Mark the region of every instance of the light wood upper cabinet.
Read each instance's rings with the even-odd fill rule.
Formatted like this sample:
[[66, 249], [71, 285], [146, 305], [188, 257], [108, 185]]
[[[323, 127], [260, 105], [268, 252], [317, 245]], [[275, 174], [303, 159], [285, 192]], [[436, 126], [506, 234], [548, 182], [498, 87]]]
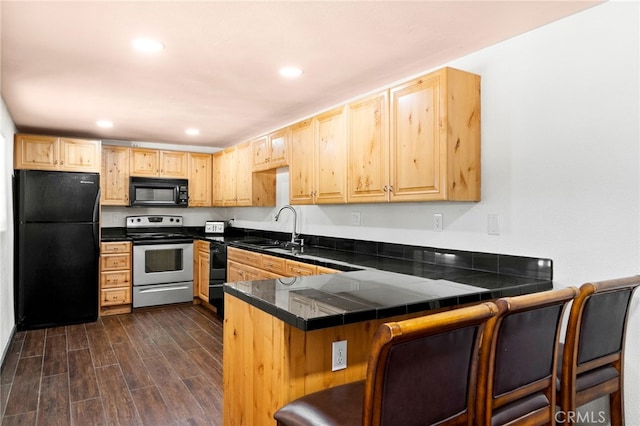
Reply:
[[172, 151], [160, 151], [160, 176], [178, 178], [188, 178], [188, 156], [186, 152]]
[[189, 185], [189, 207], [206, 207], [212, 205], [212, 158], [211, 154], [201, 153], [188, 153]]
[[223, 151], [222, 162], [223, 192], [223, 206], [235, 206], [237, 202], [236, 192], [237, 172], [237, 148], [234, 146]]
[[388, 90], [351, 103], [347, 107], [348, 170], [347, 175], [348, 203], [364, 203], [385, 202], [389, 200], [389, 154], [388, 119], [389, 115], [388, 104]]
[[160, 161], [160, 155], [159, 150], [138, 148], [131, 148], [130, 157], [130, 176], [158, 176], [160, 171], [159, 163]]
[[252, 147], [250, 143], [246, 142], [235, 146], [236, 148], [236, 206], [252, 206]]
[[346, 202], [346, 145], [345, 108], [340, 107], [294, 125], [290, 127], [289, 165], [290, 177], [290, 204], [317, 204], [340, 203]]
[[134, 176], [184, 178], [188, 178], [188, 165], [187, 152], [175, 151], [166, 151], [142, 148], [131, 148], [130, 161], [130, 175]]
[[92, 140], [69, 138], [62, 138], [46, 136], [17, 134], [14, 141], [14, 169], [21, 169], [67, 171], [99, 173], [101, 164], [101, 142], [97, 140]]
[[259, 172], [252, 172], [252, 147], [249, 141], [226, 149], [220, 153], [214, 154], [214, 169], [220, 171], [220, 176], [216, 170], [214, 181], [215, 188], [214, 193], [214, 206], [275, 206], [275, 170], [271, 170]]
[[315, 204], [343, 203], [347, 201], [346, 191], [347, 173], [346, 144], [345, 107], [340, 107], [322, 114], [315, 117], [316, 124], [315, 151], [315, 190]]
[[128, 147], [114, 146], [102, 146], [102, 153], [101, 184], [101, 205], [116, 205], [125, 206], [129, 205], [129, 154], [130, 150]]
[[391, 89], [390, 152], [390, 201], [420, 201], [441, 200], [480, 201], [480, 76], [450, 68], [445, 68]]
[[314, 133], [313, 120], [309, 119], [290, 126], [290, 151], [289, 168], [290, 190], [290, 204], [312, 204], [314, 201]]
[[223, 172], [223, 153], [224, 152], [220, 151], [213, 154], [212, 157], [213, 180], [212, 185], [212, 206], [223, 206], [224, 200], [224, 188], [225, 178]]
[[270, 135], [261, 137], [254, 140], [251, 143], [253, 154], [253, 171], [259, 171], [272, 169], [288, 165], [288, 141], [289, 129], [285, 128], [272, 133]]

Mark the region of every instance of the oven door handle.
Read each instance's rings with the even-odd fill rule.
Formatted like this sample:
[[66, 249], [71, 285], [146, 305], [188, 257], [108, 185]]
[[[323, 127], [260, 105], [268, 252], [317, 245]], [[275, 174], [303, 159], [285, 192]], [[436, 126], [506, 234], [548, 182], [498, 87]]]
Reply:
[[140, 290], [139, 293], [148, 293], [161, 292], [175, 290], [180, 290], [187, 289], [190, 287], [186, 286], [172, 286], [174, 287], [169, 287], [155, 288]]

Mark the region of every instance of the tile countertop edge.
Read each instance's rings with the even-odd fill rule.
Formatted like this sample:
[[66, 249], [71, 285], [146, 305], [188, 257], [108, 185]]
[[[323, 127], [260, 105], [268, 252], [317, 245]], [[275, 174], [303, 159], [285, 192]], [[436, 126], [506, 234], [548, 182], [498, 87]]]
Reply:
[[[425, 299], [410, 303], [391, 306], [376, 307], [312, 318], [304, 318], [235, 287], [233, 283], [225, 283], [224, 288], [225, 293], [235, 297], [305, 332], [355, 323], [369, 320], [389, 318], [407, 314], [412, 314], [440, 309], [485, 302], [503, 297], [510, 297], [554, 289], [552, 281], [542, 280], [534, 280], [533, 282], [497, 289], [488, 289], [474, 293], [431, 299]], [[241, 283], [252, 284], [261, 281], [247, 281]]]

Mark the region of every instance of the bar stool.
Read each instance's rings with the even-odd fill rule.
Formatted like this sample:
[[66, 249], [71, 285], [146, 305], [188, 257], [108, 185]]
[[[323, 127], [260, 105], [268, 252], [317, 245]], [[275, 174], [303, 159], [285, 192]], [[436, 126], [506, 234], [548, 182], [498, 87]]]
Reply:
[[487, 320], [498, 312], [494, 303], [481, 304], [403, 321], [382, 324], [374, 337], [367, 367], [366, 380], [338, 386], [304, 396], [285, 405], [273, 415], [279, 425], [401, 425], [405, 426], [430, 424], [453, 425], [471, 425], [474, 419], [477, 365], [480, 341]]
[[483, 338], [479, 367], [476, 417], [476, 425], [530, 425], [555, 424], [554, 418], [556, 404], [557, 352], [563, 314], [568, 303], [578, 295], [578, 289], [574, 287], [501, 299], [495, 302], [498, 308], [498, 314], [489, 320]]
[[575, 423], [577, 407], [609, 394], [611, 425], [624, 425], [623, 383], [624, 371], [624, 349], [629, 306], [635, 289], [640, 285], [640, 275], [624, 278], [588, 283], [581, 286], [579, 295], [574, 302], [571, 308], [561, 360], [561, 377], [558, 395], [560, 410], [557, 418], [570, 424]]

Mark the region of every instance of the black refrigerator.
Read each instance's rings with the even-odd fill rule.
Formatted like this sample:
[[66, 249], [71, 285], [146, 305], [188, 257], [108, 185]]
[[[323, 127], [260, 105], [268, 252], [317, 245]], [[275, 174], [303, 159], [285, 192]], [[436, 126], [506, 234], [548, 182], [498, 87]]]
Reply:
[[15, 268], [14, 297], [16, 324], [19, 330], [33, 329], [96, 321], [98, 315], [99, 245], [99, 174], [49, 171], [17, 170], [14, 176]]

